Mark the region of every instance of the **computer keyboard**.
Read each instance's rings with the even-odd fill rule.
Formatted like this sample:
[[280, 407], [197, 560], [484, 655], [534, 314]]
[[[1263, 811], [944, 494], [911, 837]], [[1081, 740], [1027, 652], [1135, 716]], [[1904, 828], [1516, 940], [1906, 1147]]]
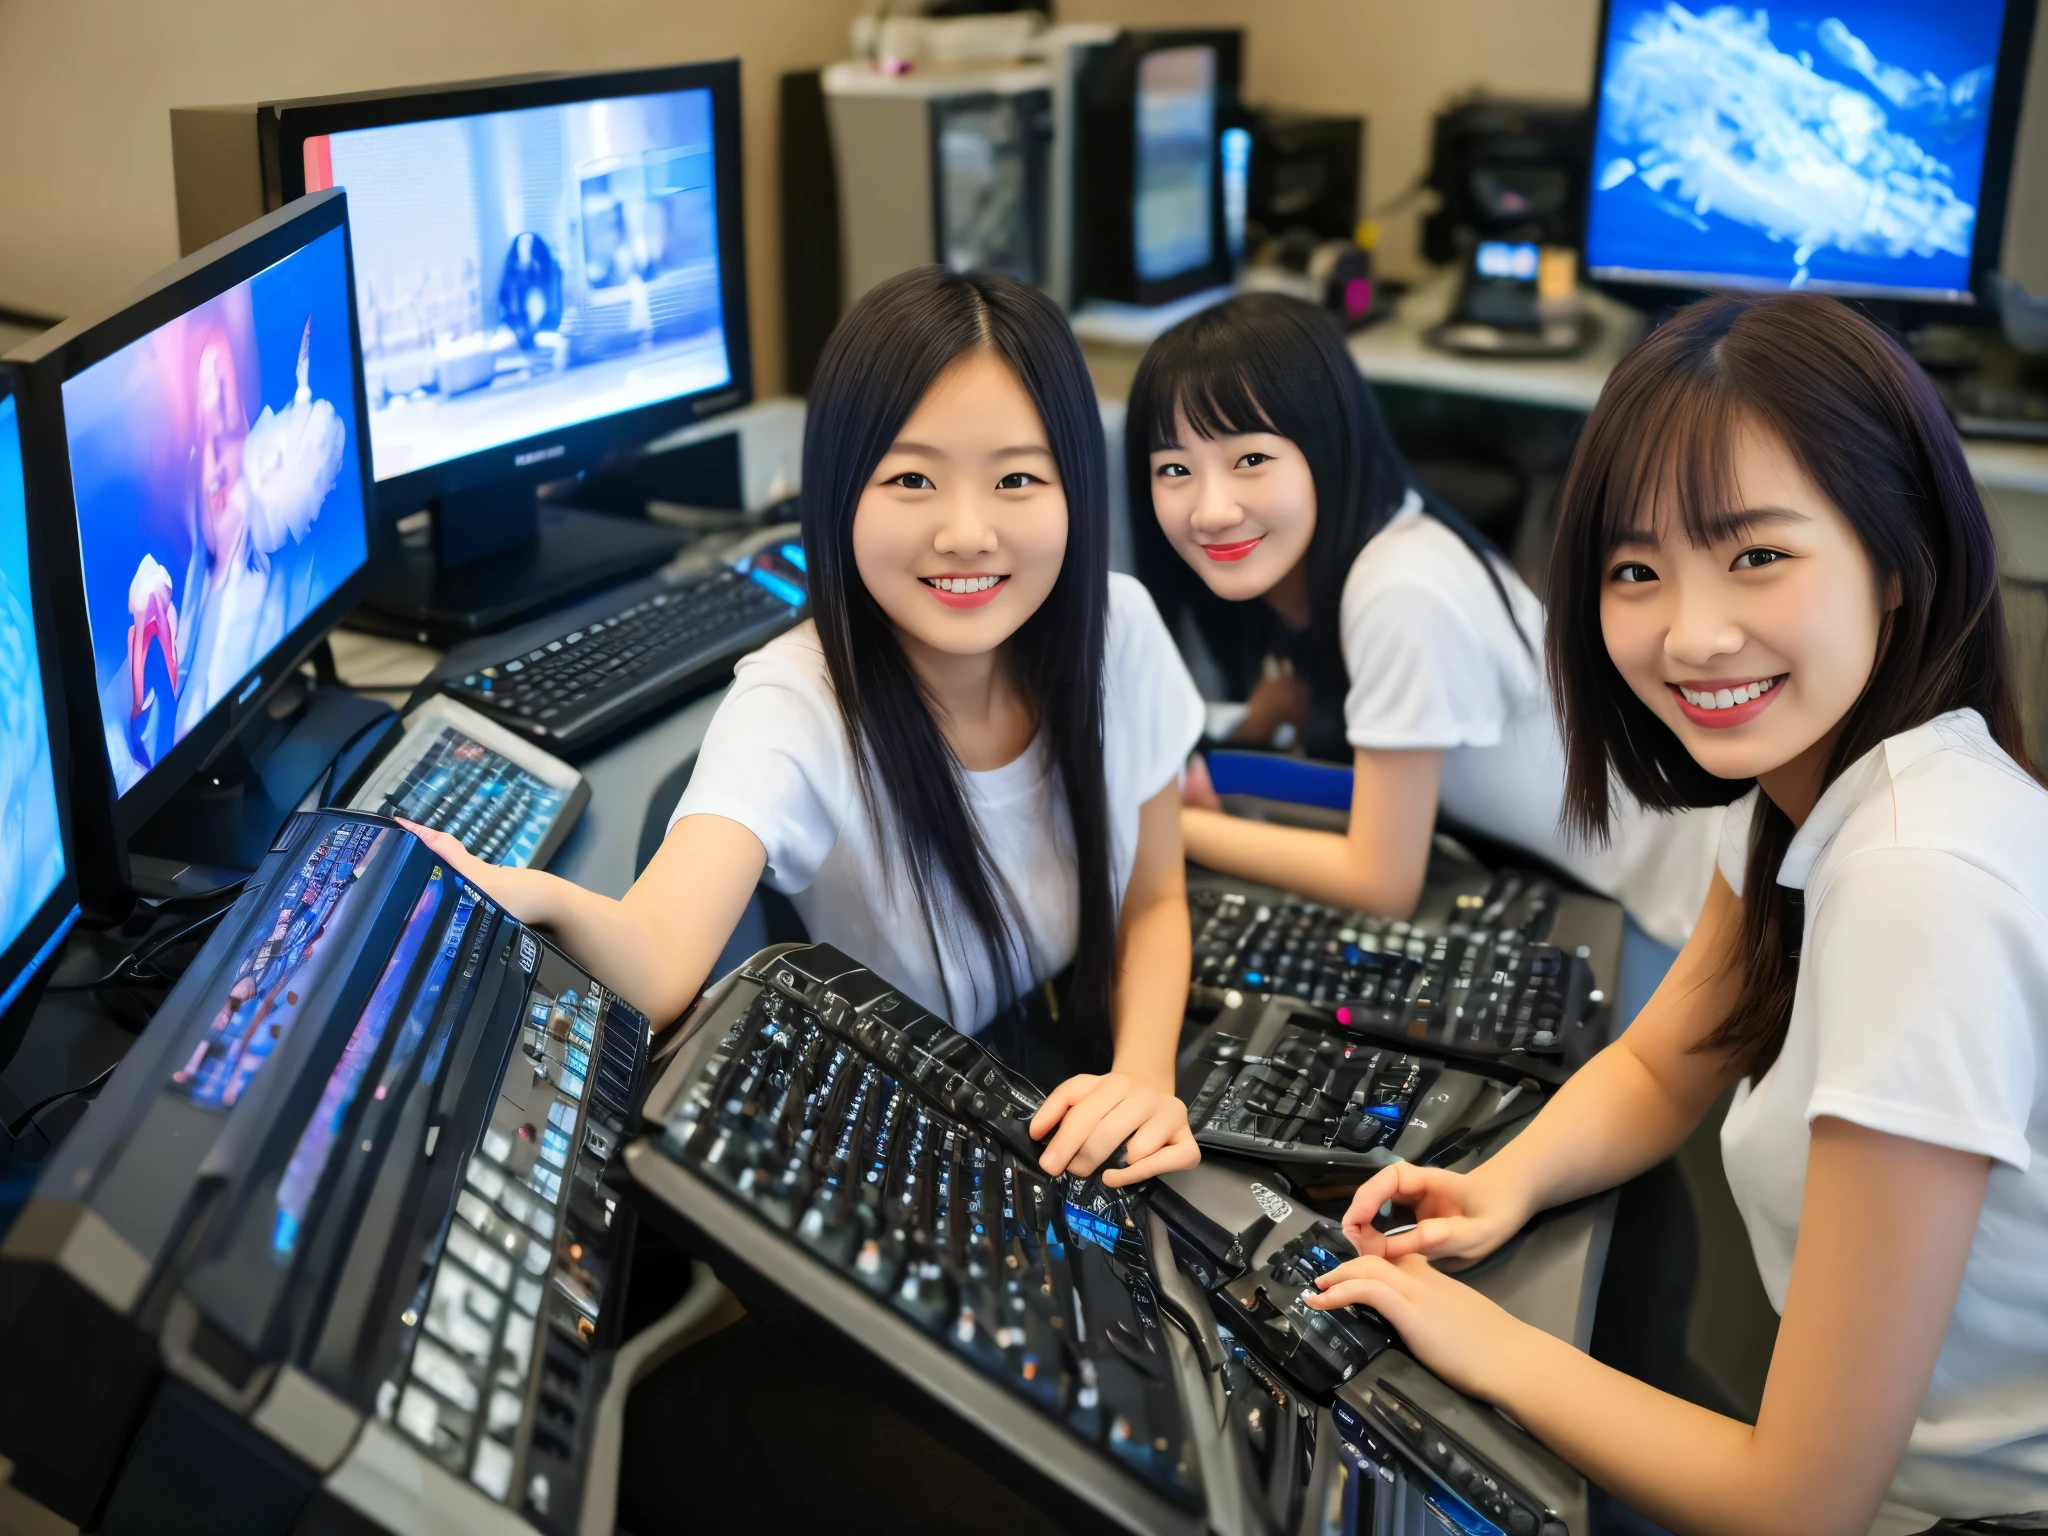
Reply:
[[1176, 1081], [1198, 1143], [1207, 1150], [1260, 1159], [1314, 1176], [1357, 1179], [1396, 1159], [1449, 1165], [1468, 1153], [1490, 1151], [1498, 1137], [1541, 1107], [1541, 1084], [1519, 1074], [1476, 1072], [1360, 1037], [1297, 1000], [1258, 999], [1223, 1011], [1199, 1029], [1182, 1055]]
[[473, 853], [487, 862], [525, 868], [568, 797], [568, 790], [547, 783], [452, 727], [444, 727], [433, 736], [426, 750], [371, 809], [454, 835]]
[[470, 670], [442, 681], [444, 691], [528, 737], [568, 752], [612, 735], [690, 689], [715, 678], [735, 660], [796, 621], [807, 599], [802, 547], [787, 541], [727, 566], [674, 579], [650, 578], [573, 608], [554, 626], [528, 626], [518, 632], [517, 650], [469, 652]]
[[565, 837], [589, 796], [589, 785], [575, 769], [466, 706], [442, 695], [422, 701], [405, 717], [403, 733], [363, 774], [346, 798], [348, 809], [396, 817], [454, 835], [470, 852], [488, 862], [513, 867], [542, 867]]
[[832, 979], [832, 995], [814, 1003], [797, 965], [837, 953], [820, 946], [768, 964], [767, 987], [731, 1024], [669, 1111], [660, 1145], [667, 1156], [740, 1202], [797, 1246], [1140, 1477], [1171, 1503], [1187, 1506], [1199, 1498], [1152, 1284], [1149, 1240], [1128, 1197], [1094, 1179], [1045, 1176], [1027, 1127], [1043, 1096], [971, 1042], [862, 970]]
[[1229, 1318], [1234, 1332], [1253, 1337], [1256, 1349], [1316, 1394], [1328, 1395], [1394, 1343], [1396, 1338], [1377, 1314], [1360, 1306], [1325, 1312], [1307, 1305], [1302, 1296], [1313, 1289], [1315, 1279], [1356, 1256], [1354, 1248], [1338, 1223], [1322, 1218], [1283, 1244], [1264, 1264], [1248, 1270], [1225, 1286], [1221, 1293], [1236, 1305]]
[[1495, 876], [1486, 892], [1458, 897], [1448, 922], [1435, 929], [1286, 896], [1273, 899], [1222, 886], [1199, 886], [1189, 893], [1195, 921], [1192, 996], [1197, 1003], [1228, 1004], [1247, 995], [1283, 995], [1327, 1011], [1339, 1025], [1371, 1034], [1493, 1056], [1558, 1056], [1601, 999], [1585, 955], [1545, 943], [1561, 896], [1556, 886], [1538, 877], [1505, 871]]

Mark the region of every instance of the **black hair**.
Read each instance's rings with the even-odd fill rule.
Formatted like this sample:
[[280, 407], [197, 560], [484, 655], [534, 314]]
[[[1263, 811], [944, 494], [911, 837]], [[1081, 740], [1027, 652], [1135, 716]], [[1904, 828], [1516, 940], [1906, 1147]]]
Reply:
[[1468, 519], [1417, 482], [1394, 442], [1370, 388], [1354, 365], [1334, 317], [1310, 303], [1279, 294], [1248, 294], [1199, 312], [1162, 335], [1144, 355], [1131, 387], [1125, 429], [1126, 468], [1136, 570], [1175, 632], [1191, 620], [1238, 697], [1249, 696], [1265, 657], [1282, 637], [1277, 616], [1265, 603], [1236, 603], [1215, 595], [1170, 545], [1153, 512], [1150, 454], [1175, 442], [1178, 414], [1203, 438], [1264, 431], [1289, 439], [1301, 449], [1316, 490], [1316, 522], [1307, 551], [1311, 625], [1290, 651], [1311, 693], [1311, 726], [1304, 743], [1313, 755], [1352, 759], [1342, 728], [1342, 701], [1348, 688], [1338, 621], [1342, 588], [1357, 554], [1415, 491], [1428, 513], [1453, 531], [1481, 563], [1514, 623], [1512, 606], [1496, 563], [1501, 553]]
[[1038, 721], [1069, 807], [1077, 862], [1079, 929], [1070, 991], [1062, 1015], [1096, 1045], [1108, 1043], [1116, 925], [1111, 879], [1102, 713], [1108, 558], [1106, 455], [1096, 397], [1078, 345], [1057, 305], [1036, 289], [997, 273], [959, 275], [935, 266], [907, 271], [876, 286], [852, 306], [827, 340], [809, 396], [800, 498], [814, 620], [854, 758], [863, 801], [883, 847], [896, 847], [924, 917], [936, 959], [944, 937], [979, 942], [989, 954], [1003, 1007], [1015, 1000], [1013, 978], [1032, 963], [1024, 928], [967, 804], [962, 768], [889, 621], [858, 575], [851, 546], [855, 507], [880, 461], [933, 382], [961, 356], [986, 347], [1013, 367], [1045, 426], [1067, 503], [1068, 533], [1062, 568], [1046, 600], [1005, 645], [1001, 662]]
[[[1709, 545], [1733, 505], [1732, 443], [1746, 422], [1769, 429], [1857, 532], [1882, 590], [1896, 590], [1871, 676], [1844, 720], [1824, 772], [1827, 783], [1887, 738], [1956, 708], [1976, 708], [2000, 746], [2022, 766], [2027, 759], [2001, 602], [1995, 539], [1953, 427], [1926, 375], [1880, 328], [1837, 301], [1811, 294], [1703, 299], [1662, 325], [1615, 369], [1587, 423], [1562, 488], [1549, 584], [1548, 662], [1567, 750], [1566, 818], [1576, 831], [1604, 838], [1618, 785], [1648, 806], [1664, 810], [1731, 803], [1753, 786], [1709, 774], [1622, 678], [1605, 647], [1599, 609], [1611, 553], [1660, 505], [1695, 546]], [[1722, 1051], [1752, 1077], [1766, 1071], [1783, 1046], [1796, 984], [1801, 908], [1775, 878], [1795, 828], [1768, 796], [1760, 794], [1744, 880], [1741, 993], [1730, 1015], [1700, 1048]]]

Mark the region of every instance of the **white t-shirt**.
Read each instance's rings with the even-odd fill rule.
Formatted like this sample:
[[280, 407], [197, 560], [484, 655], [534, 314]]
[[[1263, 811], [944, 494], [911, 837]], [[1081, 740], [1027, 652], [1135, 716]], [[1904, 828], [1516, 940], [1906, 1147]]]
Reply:
[[[1887, 1508], [1914, 1510], [1877, 1530], [1922, 1530], [1937, 1517], [2048, 1511], [2048, 794], [1998, 747], [1975, 710], [1959, 710], [1884, 741], [1832, 783], [1790, 843], [1778, 882], [1805, 892], [1804, 930], [1793, 1006], [1783, 1051], [1760, 1080], [1739, 1086], [1721, 1132], [1725, 1168], [1771, 1302], [1782, 1311], [1796, 1246], [1813, 1118], [1820, 1116], [1992, 1158], [1985, 1197], [1952, 1316]], [[1755, 794], [1730, 809], [1720, 857], [1724, 877], [1741, 893]], [[1913, 1241], [1913, 1212], [1900, 1211], [1899, 1240]]]
[[1411, 493], [1401, 508], [1356, 556], [1341, 594], [1340, 627], [1349, 684], [1345, 704], [1346, 738], [1355, 747], [1378, 750], [1437, 749], [1444, 751], [1440, 799], [1446, 813], [1475, 829], [1538, 854], [1621, 904], [1649, 934], [1667, 945], [1682, 945], [1703, 905], [1718, 845], [1722, 808], [1653, 814], [1618, 792], [1610, 842], [1601, 848], [1567, 836], [1561, 825], [1565, 771], [1564, 751], [1541, 659], [1545, 617], [1542, 603], [1510, 567], [1494, 563], [1514, 609], [1513, 623], [1477, 555]]
[[[975, 1033], [995, 1014], [1001, 991], [987, 954], [940, 929], [941, 964], [935, 965], [927, 925], [900, 859], [885, 851], [861, 798], [851, 751], [816, 632], [808, 622], [743, 659], [706, 735], [692, 778], [670, 821], [708, 812], [741, 823], [759, 838], [767, 853], [766, 883], [791, 898], [813, 941], [831, 943], [966, 1032]], [[1112, 573], [1110, 577], [1104, 663], [1104, 749], [1113, 893], [1119, 905], [1135, 859], [1140, 806], [1177, 778], [1203, 727], [1203, 704], [1148, 593], [1133, 577]], [[1071, 817], [1043, 737], [1007, 766], [964, 774], [967, 797], [990, 855], [1016, 902], [1030, 970], [1012, 979], [1012, 995], [1066, 967], [1078, 949], [1078, 887]]]

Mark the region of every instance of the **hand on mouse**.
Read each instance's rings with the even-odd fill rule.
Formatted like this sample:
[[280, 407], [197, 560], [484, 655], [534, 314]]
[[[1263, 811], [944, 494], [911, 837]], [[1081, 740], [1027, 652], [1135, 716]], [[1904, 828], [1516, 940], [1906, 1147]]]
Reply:
[[1079, 1075], [1068, 1079], [1050, 1092], [1030, 1122], [1030, 1135], [1036, 1140], [1052, 1137], [1039, 1162], [1047, 1175], [1095, 1173], [1122, 1146], [1127, 1166], [1104, 1171], [1101, 1182], [1114, 1189], [1173, 1170], [1193, 1166], [1200, 1160], [1183, 1103], [1170, 1093], [1132, 1074], [1113, 1072], [1101, 1075]]
[[[1529, 1213], [1519, 1202], [1497, 1190], [1480, 1175], [1464, 1175], [1404, 1162], [1382, 1169], [1358, 1189], [1344, 1218], [1344, 1231], [1360, 1255], [1395, 1260], [1417, 1253], [1453, 1268], [1468, 1264], [1495, 1250], [1526, 1222]], [[1415, 1225], [1386, 1235], [1372, 1224], [1389, 1201], [1414, 1211]]]

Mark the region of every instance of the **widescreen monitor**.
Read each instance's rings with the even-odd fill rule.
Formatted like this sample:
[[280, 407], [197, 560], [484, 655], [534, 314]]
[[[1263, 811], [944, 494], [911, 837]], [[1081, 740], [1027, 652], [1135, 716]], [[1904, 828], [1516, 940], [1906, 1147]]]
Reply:
[[1600, 281], [1682, 288], [1811, 289], [1939, 303], [1968, 303], [1999, 242], [2034, 0], [1780, 0], [1764, 6], [1684, 6], [1673, 0], [1610, 0], [1605, 14], [1586, 236], [1587, 270]]
[[344, 196], [332, 192], [264, 218], [160, 275], [109, 312], [72, 320], [16, 354], [28, 363], [40, 454], [30, 473], [42, 495], [80, 755], [102, 769], [118, 843], [169, 798], [354, 604], [374, 551]]
[[[7, 372], [0, 368], [0, 1020], [5, 1021], [77, 917], [76, 882], [67, 845], [68, 813], [61, 692], [52, 657], [39, 636], [37, 586], [32, 570], [19, 408]], [[0, 1021], [0, 1065], [11, 1056], [20, 1030]]]
[[559, 479], [617, 442], [643, 439], [750, 398], [739, 193], [737, 66], [728, 63], [439, 87], [277, 105], [264, 113], [265, 133], [275, 133], [281, 199], [336, 185], [348, 191], [374, 472], [389, 511], [408, 512], [434, 496], [501, 479]]

